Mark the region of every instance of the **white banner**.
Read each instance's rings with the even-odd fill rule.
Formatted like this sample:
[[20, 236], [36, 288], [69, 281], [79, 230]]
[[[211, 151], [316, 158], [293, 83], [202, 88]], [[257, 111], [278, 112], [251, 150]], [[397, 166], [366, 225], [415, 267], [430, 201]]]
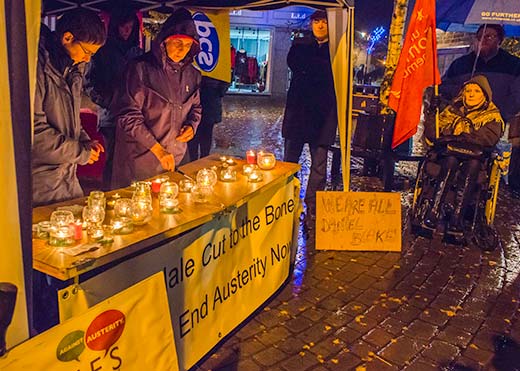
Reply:
[[86, 312], [35, 337], [12, 349], [4, 358], [0, 358], [0, 370], [10, 371], [29, 370], [67, 371], [100, 370], [150, 370], [173, 371], [179, 369], [170, 321], [168, 304], [165, 292], [164, 278], [162, 272], [157, 274], [100, 303]]
[[[171, 315], [180, 369], [189, 369], [221, 340], [267, 300], [288, 278], [293, 242], [293, 225], [299, 214], [298, 209], [299, 181], [291, 177], [285, 185], [268, 189], [237, 209], [217, 217], [212, 221], [147, 253], [136, 257], [81, 283], [89, 305], [112, 295], [153, 272], [161, 271], [165, 273]], [[63, 312], [75, 312], [70, 308], [61, 308]], [[66, 306], [66, 302], [60, 302], [60, 307]]]

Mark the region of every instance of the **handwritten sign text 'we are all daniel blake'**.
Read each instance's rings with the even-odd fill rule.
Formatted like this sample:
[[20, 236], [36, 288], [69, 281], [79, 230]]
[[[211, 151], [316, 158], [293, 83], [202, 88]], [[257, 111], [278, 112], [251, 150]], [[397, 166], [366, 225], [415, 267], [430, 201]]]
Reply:
[[322, 250], [384, 251], [401, 251], [401, 206], [399, 193], [367, 192], [317, 192], [316, 205], [316, 248]]

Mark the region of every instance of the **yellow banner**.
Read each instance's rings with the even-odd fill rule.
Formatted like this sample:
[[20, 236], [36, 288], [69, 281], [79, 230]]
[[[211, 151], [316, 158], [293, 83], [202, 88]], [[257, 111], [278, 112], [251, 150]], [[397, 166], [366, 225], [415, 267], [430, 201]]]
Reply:
[[[271, 188], [257, 195], [253, 199], [237, 208], [156, 249], [134, 258], [81, 283], [83, 290], [90, 305], [123, 289], [134, 280], [160, 270], [164, 270], [180, 370], [186, 370], [190, 368], [270, 297], [288, 277], [291, 258], [294, 254], [293, 227], [299, 216], [299, 181], [291, 177], [286, 183]], [[63, 310], [70, 313], [75, 310], [70, 308]], [[68, 304], [60, 301], [60, 306]]]
[[401, 205], [399, 193], [370, 192], [317, 192], [316, 207], [316, 248], [322, 250], [391, 251], [401, 251]]
[[[29, 332], [22, 252], [22, 246], [20, 234], [18, 195], [17, 182], [27, 179], [17, 180], [15, 165], [15, 157], [11, 113], [11, 106], [9, 70], [6, 30], [6, 18], [4, 1], [0, 0], [0, 103], [0, 115], [2, 119], [0, 126], [0, 174], [2, 174], [2, 190], [0, 194], [0, 234], [2, 238], [2, 256], [0, 260], [0, 282], [9, 282], [9, 291], [13, 292], [16, 299], [13, 317], [7, 332], [7, 347], [9, 348], [28, 338]], [[35, 18], [39, 23], [40, 9], [40, 2], [31, 2], [30, 6], [26, 1], [27, 24], [34, 23]], [[36, 64], [35, 53], [29, 53], [34, 59], [29, 61], [28, 65], [35, 71]], [[38, 32], [34, 35], [29, 35], [33, 42], [38, 39]], [[9, 314], [3, 312], [4, 316]]]
[[201, 50], [195, 60], [203, 75], [208, 76], [223, 81], [230, 82], [231, 78], [231, 61], [229, 11], [195, 11], [192, 15], [199, 37], [200, 48]]
[[163, 273], [157, 274], [100, 303], [86, 312], [31, 339], [14, 348], [4, 357], [0, 359], [0, 369], [5, 371], [26, 370], [45, 370], [60, 371], [83, 370], [153, 370], [170, 371], [179, 370], [175, 346], [172, 340], [172, 329], [169, 319], [169, 311], [164, 282]]

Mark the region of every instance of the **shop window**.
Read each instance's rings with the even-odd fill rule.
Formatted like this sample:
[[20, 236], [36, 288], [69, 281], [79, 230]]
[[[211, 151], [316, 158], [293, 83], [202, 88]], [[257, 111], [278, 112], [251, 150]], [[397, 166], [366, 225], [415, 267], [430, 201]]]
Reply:
[[229, 91], [236, 93], [256, 93], [260, 94], [265, 93], [269, 93], [269, 60], [271, 48], [272, 31], [267, 29], [262, 29], [255, 27], [237, 27], [232, 26], [230, 31], [231, 47], [232, 82]]

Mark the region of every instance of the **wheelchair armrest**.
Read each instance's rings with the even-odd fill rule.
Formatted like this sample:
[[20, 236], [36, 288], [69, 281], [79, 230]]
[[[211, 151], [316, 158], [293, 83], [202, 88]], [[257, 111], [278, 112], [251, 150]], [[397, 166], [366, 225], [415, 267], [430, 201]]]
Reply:
[[453, 156], [465, 158], [476, 158], [489, 157], [490, 152], [483, 147], [477, 144], [461, 141], [460, 141], [453, 137], [446, 137], [438, 139], [434, 144], [434, 149], [439, 155], [448, 156]]

